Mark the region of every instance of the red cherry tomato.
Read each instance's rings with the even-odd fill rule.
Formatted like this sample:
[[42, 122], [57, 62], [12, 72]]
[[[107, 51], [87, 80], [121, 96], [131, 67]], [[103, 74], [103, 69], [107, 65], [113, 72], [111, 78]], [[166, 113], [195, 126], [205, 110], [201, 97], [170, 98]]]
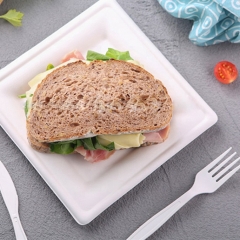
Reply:
[[222, 83], [224, 84], [228, 84], [232, 82], [236, 79], [238, 75], [238, 71], [236, 67], [233, 63], [226, 61], [222, 61], [217, 63], [214, 69], [214, 74], [217, 80]]

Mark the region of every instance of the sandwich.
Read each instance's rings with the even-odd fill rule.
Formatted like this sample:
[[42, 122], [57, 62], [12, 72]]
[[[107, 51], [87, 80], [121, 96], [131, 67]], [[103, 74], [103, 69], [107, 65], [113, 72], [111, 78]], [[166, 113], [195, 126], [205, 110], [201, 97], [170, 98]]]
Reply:
[[56, 67], [49, 65], [46, 71], [38, 75], [29, 82], [30, 90], [25, 95], [27, 99], [25, 107], [27, 135], [31, 148], [41, 152], [63, 154], [80, 153], [88, 162], [95, 162], [109, 158], [117, 150], [142, 147], [163, 142], [167, 139], [173, 110], [172, 101], [166, 89], [160, 80], [155, 79], [153, 75], [148, 72], [137, 62], [133, 60], [128, 52], [121, 52], [110, 48], [105, 55], [92, 51], [88, 51], [86, 61], [79, 51], [75, 51], [64, 56], [63, 63]]

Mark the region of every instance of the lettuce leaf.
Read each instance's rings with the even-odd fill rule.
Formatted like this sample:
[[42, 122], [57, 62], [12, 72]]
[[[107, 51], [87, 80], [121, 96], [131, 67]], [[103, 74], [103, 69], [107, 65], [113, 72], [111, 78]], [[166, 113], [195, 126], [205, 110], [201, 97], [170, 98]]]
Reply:
[[133, 60], [130, 55], [129, 51], [122, 52], [114, 49], [112, 48], [108, 48], [108, 50], [105, 55], [91, 50], [90, 49], [87, 53], [87, 57], [85, 58], [89, 61], [97, 60], [101, 60], [106, 61], [112, 59], [118, 60], [122, 60], [126, 61], [129, 60]]
[[101, 145], [98, 141], [96, 137], [92, 137], [92, 138], [79, 139], [75, 140], [63, 141], [58, 142], [50, 143], [50, 148], [51, 152], [57, 153], [60, 154], [69, 154], [73, 152], [77, 147], [82, 146], [87, 150], [95, 150], [99, 149], [104, 150], [111, 151], [115, 149], [114, 143], [113, 142], [109, 144], [106, 146]]
[[66, 142], [60, 143], [60, 142], [58, 143], [52, 143], [50, 144], [50, 148], [51, 152], [54, 152], [60, 154], [68, 154], [72, 153], [75, 149], [76, 148], [76, 144], [73, 142]]
[[0, 18], [3, 18], [4, 19], [13, 25], [13, 26], [18, 27], [22, 25], [22, 19], [24, 15], [22, 12], [19, 12], [14, 9], [9, 10], [6, 14], [0, 16]]
[[21, 98], [26, 98], [26, 94], [22, 94], [17, 97]]
[[26, 101], [24, 107], [25, 116], [27, 116], [28, 110], [28, 101]]
[[46, 71], [54, 68], [54, 65], [50, 63], [50, 64], [47, 65], [46, 70]]
[[99, 60], [104, 60], [102, 61], [110, 60], [110, 58], [103, 54], [101, 54], [97, 52], [89, 50], [87, 53], [87, 57], [86, 57], [88, 61]]
[[112, 59], [121, 60], [127, 61], [128, 60], [133, 60], [130, 55], [129, 51], [121, 52], [112, 48], [108, 48], [108, 52], [107, 50], [106, 55], [107, 56]]

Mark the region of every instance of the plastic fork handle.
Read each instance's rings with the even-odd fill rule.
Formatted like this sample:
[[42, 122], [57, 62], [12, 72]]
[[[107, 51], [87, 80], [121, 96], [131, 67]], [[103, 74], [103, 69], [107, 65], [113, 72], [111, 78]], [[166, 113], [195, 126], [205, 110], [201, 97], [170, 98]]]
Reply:
[[181, 196], [176, 200], [159, 212], [152, 217], [135, 231], [131, 236], [126, 239], [128, 240], [143, 240], [150, 236], [152, 234], [159, 228], [184, 205], [191, 199], [198, 194], [194, 191], [192, 187], [190, 190], [189, 190]]
[[23, 229], [22, 225], [20, 221], [20, 219], [18, 215], [14, 215], [13, 217], [12, 215], [12, 221], [15, 233], [16, 239], [17, 240], [27, 240], [27, 238]]

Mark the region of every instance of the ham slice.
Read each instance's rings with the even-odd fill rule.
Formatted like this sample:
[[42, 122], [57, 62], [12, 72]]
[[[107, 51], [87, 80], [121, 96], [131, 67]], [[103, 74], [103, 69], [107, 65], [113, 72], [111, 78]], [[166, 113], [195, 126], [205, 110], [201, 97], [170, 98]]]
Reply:
[[169, 125], [163, 129], [159, 130], [161, 131], [153, 132], [146, 133], [142, 134], [145, 136], [144, 142], [163, 143], [162, 142], [166, 140], [168, 136], [170, 128], [170, 125]]
[[97, 149], [98, 150], [86, 150], [81, 146], [75, 149], [75, 151], [79, 153], [84, 156], [84, 157], [87, 161], [92, 162], [90, 163], [96, 162], [107, 159], [108, 158], [116, 151], [112, 150], [114, 151], [101, 150]]
[[76, 59], [84, 60], [84, 58], [80, 51], [76, 50], [74, 50], [70, 52], [65, 55], [61, 60], [62, 63], [68, 61], [73, 58]]

